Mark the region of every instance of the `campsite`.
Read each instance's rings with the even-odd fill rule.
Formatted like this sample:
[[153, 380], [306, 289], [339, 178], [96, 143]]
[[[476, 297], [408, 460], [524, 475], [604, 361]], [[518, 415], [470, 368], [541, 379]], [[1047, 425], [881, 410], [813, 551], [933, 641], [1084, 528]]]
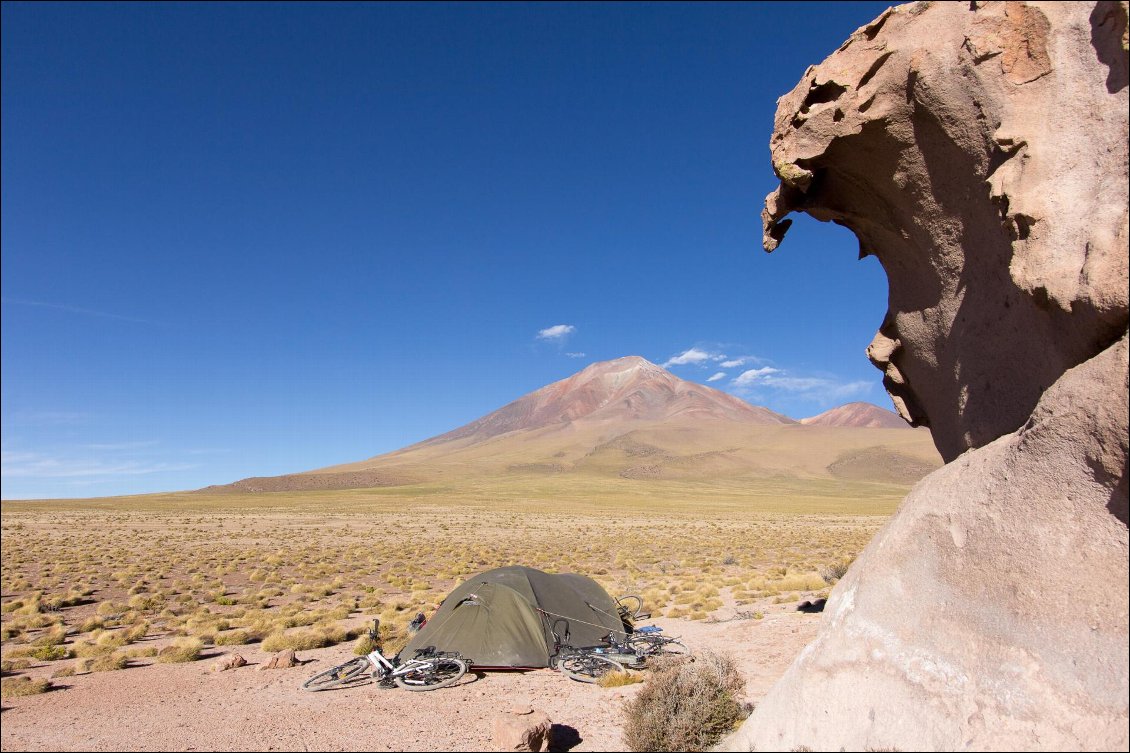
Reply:
[[[623, 750], [623, 706], [643, 684], [609, 688], [575, 682], [552, 669], [471, 673], [461, 684], [430, 693], [411, 693], [369, 685], [317, 694], [299, 689], [310, 675], [355, 657], [354, 647], [373, 618], [380, 618], [390, 648], [407, 641], [406, 626], [420, 609], [431, 617], [441, 601], [469, 576], [494, 567], [539, 560], [547, 571], [589, 573], [612, 593], [640, 592], [655, 614], [651, 622], [697, 649], [725, 652], [739, 661], [746, 679], [742, 700], [755, 703], [814, 634], [822, 616], [796, 612], [800, 600], [829, 592], [818, 570], [844, 561], [874, 533], [883, 516], [788, 515], [762, 501], [759, 515], [737, 514], [729, 504], [710, 508], [710, 520], [700, 520], [699, 508], [649, 505], [626, 497], [620, 520], [610, 521], [598, 507], [579, 505], [571, 514], [439, 505], [402, 512], [402, 499], [339, 492], [320, 494], [321, 502], [352, 511], [324, 517], [274, 494], [239, 498], [265, 507], [261, 512], [232, 512], [228, 496], [178, 498], [193, 510], [169, 516], [159, 500], [140, 500], [77, 513], [58, 503], [36, 503], [18, 511], [4, 510], [4, 538], [23, 542], [18, 551], [4, 547], [4, 569], [47, 589], [61, 581], [98, 586], [97, 595], [58, 613], [78, 628], [98, 618], [106, 622], [103, 632], [116, 633], [102, 604], [120, 604], [129, 627], [148, 622], [147, 634], [127, 644], [98, 646], [99, 634], [78, 634], [70, 641], [125, 661], [120, 669], [66, 673], [84, 658], [29, 662], [28, 675], [51, 680], [53, 690], [39, 695], [4, 699], [3, 749], [163, 750], [190, 736], [202, 747], [233, 749], [357, 748], [422, 750], [490, 748], [492, 717], [515, 706], [548, 710], [573, 750]], [[159, 649], [194, 637], [202, 642], [193, 662], [160, 662]], [[302, 665], [282, 670], [260, 670], [274, 653], [293, 646]], [[377, 535], [388, 524], [416, 542], [408, 549]], [[217, 673], [212, 666], [234, 652], [246, 658], [248, 665]], [[4, 624], [21, 619], [19, 611], [7, 611]]]

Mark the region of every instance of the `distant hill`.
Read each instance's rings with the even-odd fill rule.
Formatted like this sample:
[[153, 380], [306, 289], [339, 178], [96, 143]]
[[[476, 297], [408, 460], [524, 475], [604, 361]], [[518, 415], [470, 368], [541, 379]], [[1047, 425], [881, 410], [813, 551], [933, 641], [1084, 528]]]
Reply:
[[812, 426], [847, 427], [864, 428], [900, 428], [907, 429], [911, 428], [903, 419], [893, 412], [865, 402], [854, 402], [833, 408], [818, 415], [799, 420], [802, 424]]
[[[781, 478], [849, 479], [902, 484], [911, 483], [942, 464], [926, 430], [909, 431], [896, 415], [890, 414], [897, 432], [856, 417], [861, 423], [826, 423], [809, 418], [803, 423], [706, 386], [681, 379], [643, 358], [631, 356], [593, 364], [569, 377], [536, 390], [464, 426], [396, 451], [357, 462], [283, 476], [246, 479], [208, 491], [249, 492], [386, 487], [480, 479], [516, 480], [555, 477], [619, 478], [633, 481], [673, 479], [711, 481]], [[827, 413], [867, 414], [851, 406], [864, 405], [880, 416], [887, 411], [865, 404], [853, 404]]]

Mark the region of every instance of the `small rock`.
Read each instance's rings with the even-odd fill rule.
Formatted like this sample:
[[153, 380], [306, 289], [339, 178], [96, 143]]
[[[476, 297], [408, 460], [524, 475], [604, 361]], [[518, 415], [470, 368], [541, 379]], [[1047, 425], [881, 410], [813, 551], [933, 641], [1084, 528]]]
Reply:
[[244, 666], [248, 663], [245, 658], [238, 654], [233, 653], [223, 656], [219, 660], [212, 664], [211, 669], [214, 672], [219, 672]]
[[517, 707], [497, 716], [493, 719], [492, 740], [495, 749], [501, 751], [548, 751], [551, 744], [552, 721], [546, 713], [526, 707]]
[[260, 668], [261, 670], [274, 669], [285, 669], [300, 665], [294, 650], [287, 649], [272, 656], [270, 660]]

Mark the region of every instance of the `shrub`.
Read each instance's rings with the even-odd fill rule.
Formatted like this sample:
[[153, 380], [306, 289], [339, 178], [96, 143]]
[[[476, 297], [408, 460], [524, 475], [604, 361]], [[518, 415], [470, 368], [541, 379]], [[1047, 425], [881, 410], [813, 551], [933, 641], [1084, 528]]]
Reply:
[[705, 751], [730, 732], [743, 717], [743, 710], [736, 697], [744, 685], [744, 681], [731, 658], [710, 652], [703, 652], [692, 658], [684, 657], [666, 658], [658, 662], [637, 696], [625, 706], [627, 717], [624, 732], [624, 741], [630, 749], [646, 751]]
[[4, 678], [0, 683], [0, 697], [6, 698], [39, 694], [45, 692], [50, 689], [52, 684], [49, 679], [39, 679], [33, 680], [26, 677], [14, 677], [12, 678]]
[[36, 646], [47, 647], [61, 645], [65, 642], [67, 631], [62, 625], [56, 625], [35, 639], [32, 643]]
[[147, 658], [158, 656], [158, 649], [153, 646], [148, 646], [144, 647], [133, 647], [125, 650], [123, 653], [128, 659]]
[[274, 653], [288, 649], [297, 651], [314, 649], [333, 645], [333, 641], [323, 632], [319, 630], [300, 630], [291, 633], [283, 632], [274, 633], [263, 640], [261, 646], [262, 650], [269, 653]]
[[822, 568], [820, 572], [821, 577], [828, 585], [832, 585], [839, 581], [846, 573], [852, 563], [852, 559], [845, 559]]
[[258, 640], [260, 636], [254, 631], [246, 629], [237, 629], [225, 632], [217, 633], [214, 638], [214, 642], [216, 646], [229, 645], [244, 645]]
[[361, 656], [367, 655], [379, 647], [377, 644], [370, 636], [366, 634], [358, 638], [354, 646], [354, 653]]
[[54, 661], [69, 658], [70, 654], [69, 649], [61, 645], [48, 645], [37, 648], [30, 655], [41, 661]]
[[195, 638], [178, 638], [158, 652], [157, 661], [164, 663], [175, 663], [195, 661], [199, 656], [203, 646], [203, 642]]
[[88, 664], [88, 671], [93, 672], [113, 671], [123, 669], [128, 666], [128, 658], [121, 654], [116, 653], [95, 658]]

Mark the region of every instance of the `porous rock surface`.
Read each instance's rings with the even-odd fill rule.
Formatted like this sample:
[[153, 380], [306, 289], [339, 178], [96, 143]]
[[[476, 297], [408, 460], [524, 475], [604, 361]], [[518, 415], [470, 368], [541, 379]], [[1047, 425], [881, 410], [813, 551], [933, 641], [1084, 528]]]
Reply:
[[939, 750], [1128, 749], [1128, 366], [1127, 3], [974, 3], [913, 3], [894, 8], [857, 32], [779, 101], [770, 151], [781, 186], [765, 200], [765, 248], [775, 250], [794, 210], [847, 226], [859, 237], [861, 255], [876, 254], [889, 277], [889, 311], [868, 351], [903, 418], [930, 428], [947, 465], [921, 481], [831, 594], [819, 634], [724, 748], [729, 750], [862, 749]]

